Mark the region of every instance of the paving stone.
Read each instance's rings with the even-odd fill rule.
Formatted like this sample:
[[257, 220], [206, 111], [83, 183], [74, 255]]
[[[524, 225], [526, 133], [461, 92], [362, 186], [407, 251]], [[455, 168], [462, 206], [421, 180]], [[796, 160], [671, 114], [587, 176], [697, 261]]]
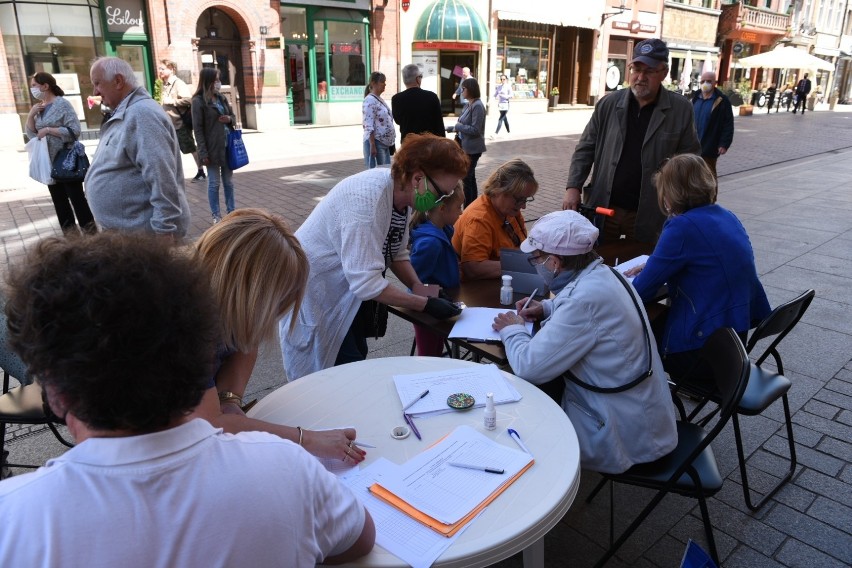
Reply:
[[839, 422], [848, 425], [852, 425], [852, 411], [848, 410], [844, 410], [835, 418]]
[[818, 444], [817, 449], [822, 452], [832, 455], [848, 463], [852, 463], [852, 444], [830, 437], [826, 437]]
[[852, 396], [847, 396], [831, 390], [826, 389], [822, 389], [813, 395], [813, 399], [848, 410], [852, 408]]
[[806, 509], [807, 514], [822, 521], [823, 522], [847, 533], [847, 541], [852, 547], [852, 507], [844, 505], [833, 500], [821, 496], [817, 498], [810, 508]]
[[[798, 463], [804, 466], [818, 471], [827, 475], [834, 476], [838, 475], [845, 463], [843, 459], [838, 459], [832, 455], [803, 446], [796, 444], [796, 454]], [[786, 461], [789, 455], [789, 446], [786, 438], [775, 436], [764, 444], [763, 448], [775, 454]], [[782, 470], [774, 470], [780, 474]], [[784, 467], [783, 472], [789, 468]], [[760, 467], [756, 463], [755, 467]]]
[[852, 383], [846, 381], [833, 378], [826, 383], [825, 388], [832, 391], [848, 396], [852, 396]]
[[[837, 501], [844, 504], [852, 505], [852, 486], [837, 479], [825, 475], [815, 471], [806, 469], [794, 480], [796, 484], [817, 494]], [[844, 471], [845, 472], [849, 470], [848, 466]]]
[[852, 439], [852, 427], [842, 424], [805, 412], [799, 411], [792, 418], [795, 424], [796, 423], [824, 433], [839, 439]]
[[[843, 562], [852, 563], [852, 547], [841, 544], [850, 542], [849, 535], [833, 527], [802, 513], [793, 510], [783, 505], [777, 505], [766, 518], [766, 523], [782, 532], [792, 535], [798, 540]], [[778, 558], [784, 562], [790, 564], [784, 560], [780, 552]]]
[[804, 407], [805, 410], [810, 413], [830, 420], [834, 419], [841, 410], [835, 406], [831, 405], [815, 400], [810, 400]]
[[[784, 485], [773, 497], [771, 501], [776, 501], [798, 511], [804, 511], [818, 497], [815, 493], [797, 485], [794, 479]], [[768, 505], [767, 503], [766, 514], [772, 509], [767, 509]]]
[[724, 564], [726, 568], [769, 568], [784, 567], [784, 565], [761, 553], [751, 548], [742, 545], [736, 548], [726, 560]]
[[823, 552], [793, 538], [789, 538], [780, 551], [776, 558], [786, 566], [793, 568], [848, 568], [848, 564], [824, 553]]

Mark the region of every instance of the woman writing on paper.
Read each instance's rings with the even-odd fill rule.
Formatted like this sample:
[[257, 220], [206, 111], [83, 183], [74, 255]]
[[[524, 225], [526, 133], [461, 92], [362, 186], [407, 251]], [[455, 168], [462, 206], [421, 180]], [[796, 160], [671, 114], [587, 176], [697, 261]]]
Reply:
[[711, 171], [700, 157], [690, 154], [682, 154], [669, 159], [655, 176], [659, 206], [669, 216], [656, 247], [644, 266], [632, 269], [625, 274], [635, 276], [632, 284], [644, 299], [651, 300], [662, 285], [667, 284], [671, 302], [659, 342], [659, 347], [665, 368], [675, 382], [694, 379], [706, 383], [707, 388], [713, 388], [712, 376], [699, 359], [697, 354], [707, 338], [716, 330], [723, 327], [733, 327], [744, 341], [747, 332], [771, 312], [766, 295], [758, 277], [752, 247], [744, 227], [733, 213], [716, 204], [717, 184]]
[[[636, 464], [653, 461], [669, 453], [677, 444], [675, 413], [666, 378], [643, 305], [629, 284], [603, 263], [592, 249], [599, 231], [580, 213], [568, 210], [550, 213], [539, 219], [521, 246], [522, 251], [529, 253], [529, 260], [555, 295], [554, 299], [517, 303], [520, 313], [508, 312], [496, 317], [493, 326], [500, 334], [511, 367], [516, 375], [536, 385], [543, 385], [560, 377], [564, 390], [558, 398], [575, 428], [579, 440], [582, 468], [607, 473], [621, 473]], [[630, 387], [620, 392], [598, 393], [583, 387], [572, 378], [600, 388]], [[525, 321], [541, 320], [541, 330], [532, 337], [524, 325]]]
[[[40, 72], [31, 77], [30, 88], [32, 96], [39, 101], [29, 112], [26, 123], [26, 133], [29, 138], [47, 139], [49, 157], [52, 164], [62, 147], [73, 142], [80, 136], [81, 126], [74, 109], [64, 97], [64, 92], [57, 84], [55, 79], [50, 73]], [[94, 233], [98, 230], [84, 193], [82, 182], [62, 182], [56, 181], [48, 187], [60, 226], [65, 233], [77, 233], [77, 224], [86, 233]]]
[[[451, 301], [436, 297], [420, 280], [412, 267], [407, 248], [409, 207], [419, 211], [430, 211], [449, 197], [466, 170], [468, 162], [464, 154], [452, 140], [428, 134], [409, 134], [396, 156], [391, 168], [374, 168], [349, 177], [337, 184], [313, 210], [295, 234], [307, 254], [311, 270], [311, 278], [301, 310], [287, 314], [282, 320], [279, 327], [285, 370], [290, 381], [329, 367], [365, 359], [367, 354], [367, 333], [378, 314], [379, 303], [425, 312], [437, 319], [447, 319], [461, 312]], [[388, 268], [411, 293], [384, 278]], [[299, 320], [290, 334], [294, 316]]]
[[225, 203], [227, 214], [235, 210], [233, 172], [228, 165], [227, 154], [227, 140], [236, 118], [231, 107], [224, 96], [220, 94], [221, 84], [219, 70], [212, 68], [203, 68], [200, 73], [198, 86], [192, 100], [191, 109], [193, 128], [202, 165], [207, 166], [208, 186], [208, 199], [214, 225], [221, 220], [219, 196], [220, 179], [224, 190]]
[[275, 336], [276, 322], [286, 313], [299, 310], [309, 271], [306, 255], [284, 220], [263, 210], [247, 208], [238, 210], [207, 230], [196, 243], [196, 257], [209, 277], [214, 296], [219, 307], [222, 340], [216, 350], [215, 367], [209, 388], [196, 411], [197, 415], [230, 433], [250, 430], [269, 432], [299, 444], [312, 454], [356, 463], [363, 460], [365, 453], [352, 443], [356, 436], [355, 429], [316, 431], [270, 423], [246, 417], [245, 412], [253, 403], [243, 406], [243, 396], [257, 359], [260, 344]]

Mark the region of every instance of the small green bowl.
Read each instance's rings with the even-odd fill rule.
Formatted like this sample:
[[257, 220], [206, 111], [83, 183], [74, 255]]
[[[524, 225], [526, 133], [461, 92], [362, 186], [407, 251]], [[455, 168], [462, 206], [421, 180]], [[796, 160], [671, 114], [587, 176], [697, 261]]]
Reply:
[[449, 396], [447, 400], [447, 405], [454, 409], [462, 410], [470, 408], [475, 404], [475, 400], [473, 396], [465, 393], [456, 393]]

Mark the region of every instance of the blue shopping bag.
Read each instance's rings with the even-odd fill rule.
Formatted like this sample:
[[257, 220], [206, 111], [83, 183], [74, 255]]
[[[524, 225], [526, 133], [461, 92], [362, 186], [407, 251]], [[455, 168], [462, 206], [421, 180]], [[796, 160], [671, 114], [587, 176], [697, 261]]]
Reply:
[[236, 170], [248, 164], [249, 160], [244, 143], [243, 143], [241, 130], [233, 129], [229, 133], [227, 143], [227, 153], [228, 167], [232, 170]]
[[703, 548], [690, 539], [687, 545], [681, 564], [681, 568], [717, 568], [717, 566], [710, 556]]

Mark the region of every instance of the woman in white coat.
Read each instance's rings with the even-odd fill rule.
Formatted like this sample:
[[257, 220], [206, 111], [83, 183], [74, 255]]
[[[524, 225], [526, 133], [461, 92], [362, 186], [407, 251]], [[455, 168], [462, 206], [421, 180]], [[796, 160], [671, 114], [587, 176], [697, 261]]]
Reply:
[[[366, 331], [362, 324], [363, 318], [355, 318], [363, 301], [374, 300], [379, 303], [425, 312], [439, 319], [445, 319], [458, 314], [460, 310], [448, 300], [432, 296], [420, 281], [410, 263], [407, 249], [409, 206], [424, 212], [439, 205], [453, 190], [468, 169], [468, 160], [463, 151], [451, 140], [430, 134], [418, 135], [411, 134], [398, 152], [390, 169], [378, 167], [352, 176], [339, 182], [316, 207], [297, 231], [296, 236], [308, 257], [310, 274], [302, 306], [297, 315], [289, 314], [282, 319], [279, 327], [284, 365], [289, 381], [332, 366], [365, 359], [367, 354]], [[412, 293], [389, 283], [384, 276], [388, 268]], [[291, 333], [290, 317], [299, 317]]]

